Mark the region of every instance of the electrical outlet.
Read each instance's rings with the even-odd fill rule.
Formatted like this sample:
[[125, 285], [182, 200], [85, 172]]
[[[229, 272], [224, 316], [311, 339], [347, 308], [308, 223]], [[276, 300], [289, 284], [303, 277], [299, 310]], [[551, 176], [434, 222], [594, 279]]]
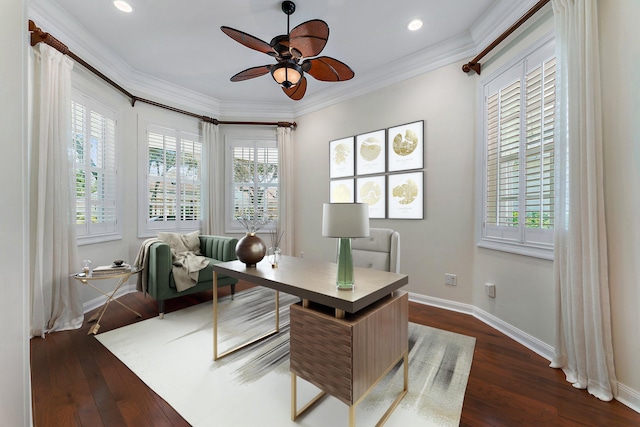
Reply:
[[495, 284], [489, 283], [485, 283], [485, 291], [486, 295], [492, 298], [495, 298], [496, 296], [496, 288]]
[[300, 258], [304, 258], [304, 251], [301, 251], [300, 254]]
[[457, 276], [454, 274], [445, 273], [445, 284], [447, 285], [456, 286], [457, 284]]

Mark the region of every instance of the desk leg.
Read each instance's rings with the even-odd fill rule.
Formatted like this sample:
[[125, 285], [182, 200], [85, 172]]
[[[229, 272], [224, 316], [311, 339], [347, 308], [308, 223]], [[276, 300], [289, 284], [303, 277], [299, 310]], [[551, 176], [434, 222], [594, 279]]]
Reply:
[[213, 359], [215, 361], [235, 352], [248, 346], [278, 333], [280, 329], [279, 326], [279, 291], [275, 291], [275, 328], [271, 331], [265, 333], [256, 338], [218, 354], [218, 307], [217, 284], [217, 274], [214, 270], [213, 281]]
[[317, 403], [320, 399], [326, 395], [326, 392], [322, 391], [313, 398], [307, 403], [299, 410], [297, 408], [297, 377], [295, 373], [291, 372], [291, 420], [294, 421], [301, 415]]

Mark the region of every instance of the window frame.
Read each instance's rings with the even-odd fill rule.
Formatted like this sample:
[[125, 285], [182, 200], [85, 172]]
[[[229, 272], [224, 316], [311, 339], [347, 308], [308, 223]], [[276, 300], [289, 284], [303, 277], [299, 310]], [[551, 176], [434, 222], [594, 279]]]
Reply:
[[[234, 218], [235, 204], [234, 182], [233, 151], [233, 147], [247, 147], [255, 149], [260, 148], [264, 148], [275, 149], [278, 154], [278, 182], [274, 185], [277, 190], [277, 208], [279, 216], [280, 204], [280, 195], [279, 174], [281, 166], [278, 150], [277, 138], [274, 134], [273, 136], [248, 137], [240, 136], [227, 136], [225, 139], [225, 233], [244, 233], [247, 231], [243, 225]], [[269, 221], [256, 233], [268, 233], [276, 228], [276, 221]], [[254, 150], [254, 162], [256, 161]]]
[[[90, 125], [91, 117], [90, 112], [94, 112], [107, 119], [113, 121], [113, 141], [105, 148], [109, 151], [106, 155], [112, 157], [112, 167], [106, 167], [106, 173], [111, 175], [111, 184], [114, 188], [106, 190], [113, 192], [113, 197], [106, 198], [107, 204], [112, 204], [115, 212], [113, 221], [94, 223], [90, 221], [80, 224], [76, 224], [77, 243], [79, 246], [117, 240], [122, 239], [122, 184], [118, 169], [121, 162], [119, 154], [119, 140], [120, 132], [118, 124], [118, 115], [115, 109], [92, 92], [82, 89], [74, 84], [72, 87], [69, 107], [71, 118], [71, 134], [75, 131], [73, 124], [74, 118], [73, 103], [82, 105], [88, 113], [83, 124], [85, 135], [91, 135]], [[85, 211], [85, 219], [88, 212], [91, 216], [91, 201], [89, 195], [85, 195], [85, 204], [87, 211]], [[75, 140], [74, 144], [74, 177], [79, 169], [76, 155]], [[83, 141], [86, 152], [91, 151], [91, 139]], [[77, 211], [77, 191], [76, 193], [76, 213]]]
[[526, 114], [526, 100], [522, 98], [526, 88], [526, 75], [536, 67], [528, 67], [531, 63], [540, 64], [555, 56], [555, 38], [553, 33], [549, 33], [521, 52], [482, 80], [478, 86], [477, 165], [476, 191], [477, 197], [477, 217], [476, 238], [478, 247], [496, 250], [545, 259], [552, 260], [554, 255], [553, 239], [554, 229], [541, 229], [529, 228], [521, 220], [515, 228], [496, 225], [488, 225], [486, 221], [487, 193], [488, 121], [487, 106], [487, 97], [491, 93], [506, 87], [509, 83], [519, 79], [524, 82], [520, 87], [520, 113], [518, 163], [519, 167], [518, 204], [520, 212], [526, 211], [526, 182], [525, 178], [527, 141], [523, 127], [527, 123], [523, 120]]
[[[139, 188], [138, 205], [138, 237], [142, 238], [156, 236], [158, 232], [164, 231], [177, 232], [186, 232], [201, 230], [204, 205], [205, 177], [206, 162], [204, 142], [200, 130], [182, 121], [172, 122], [168, 120], [162, 123], [155, 120], [141, 120], [141, 125], [139, 131], [139, 173], [138, 184]], [[150, 132], [160, 134], [164, 137], [174, 137], [176, 150], [176, 165], [180, 163], [182, 155], [181, 143], [183, 140], [194, 141], [200, 144], [200, 169], [199, 174], [200, 196], [199, 218], [195, 220], [185, 220], [181, 218], [179, 213], [182, 207], [181, 175], [176, 172], [175, 195], [177, 203], [175, 207], [176, 219], [165, 221], [149, 221], [149, 209], [149, 136]]]

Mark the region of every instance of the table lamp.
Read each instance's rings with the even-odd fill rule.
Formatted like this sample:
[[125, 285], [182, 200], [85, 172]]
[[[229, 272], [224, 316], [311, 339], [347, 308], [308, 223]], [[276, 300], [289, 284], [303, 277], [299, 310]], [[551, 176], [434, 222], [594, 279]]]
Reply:
[[338, 290], [353, 290], [354, 286], [354, 273], [353, 260], [351, 250], [351, 238], [369, 237], [369, 223], [368, 204], [364, 203], [323, 203], [323, 212], [322, 237], [330, 237], [339, 238], [337, 275], [336, 284]]

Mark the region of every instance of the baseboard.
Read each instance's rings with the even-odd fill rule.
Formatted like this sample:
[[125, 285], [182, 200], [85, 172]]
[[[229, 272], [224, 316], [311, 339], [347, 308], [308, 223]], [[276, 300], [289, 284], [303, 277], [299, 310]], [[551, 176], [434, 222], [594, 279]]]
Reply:
[[[83, 304], [83, 312], [86, 313], [99, 307], [103, 305], [107, 300], [107, 296], [100, 296]], [[136, 292], [136, 284], [134, 283], [128, 285], [122, 286], [114, 296], [116, 299], [122, 296], [132, 292]]]
[[[554, 353], [554, 347], [547, 344], [502, 320], [472, 305], [413, 293], [409, 292], [409, 300], [418, 303], [471, 315], [514, 340], [549, 361], [551, 361]], [[618, 383], [618, 393], [616, 400], [633, 410], [640, 413], [640, 392], [637, 391], [621, 383]]]
[[636, 391], [625, 385], [618, 382], [618, 394], [615, 399], [617, 400], [626, 406], [639, 413], [640, 413], [640, 392]]

